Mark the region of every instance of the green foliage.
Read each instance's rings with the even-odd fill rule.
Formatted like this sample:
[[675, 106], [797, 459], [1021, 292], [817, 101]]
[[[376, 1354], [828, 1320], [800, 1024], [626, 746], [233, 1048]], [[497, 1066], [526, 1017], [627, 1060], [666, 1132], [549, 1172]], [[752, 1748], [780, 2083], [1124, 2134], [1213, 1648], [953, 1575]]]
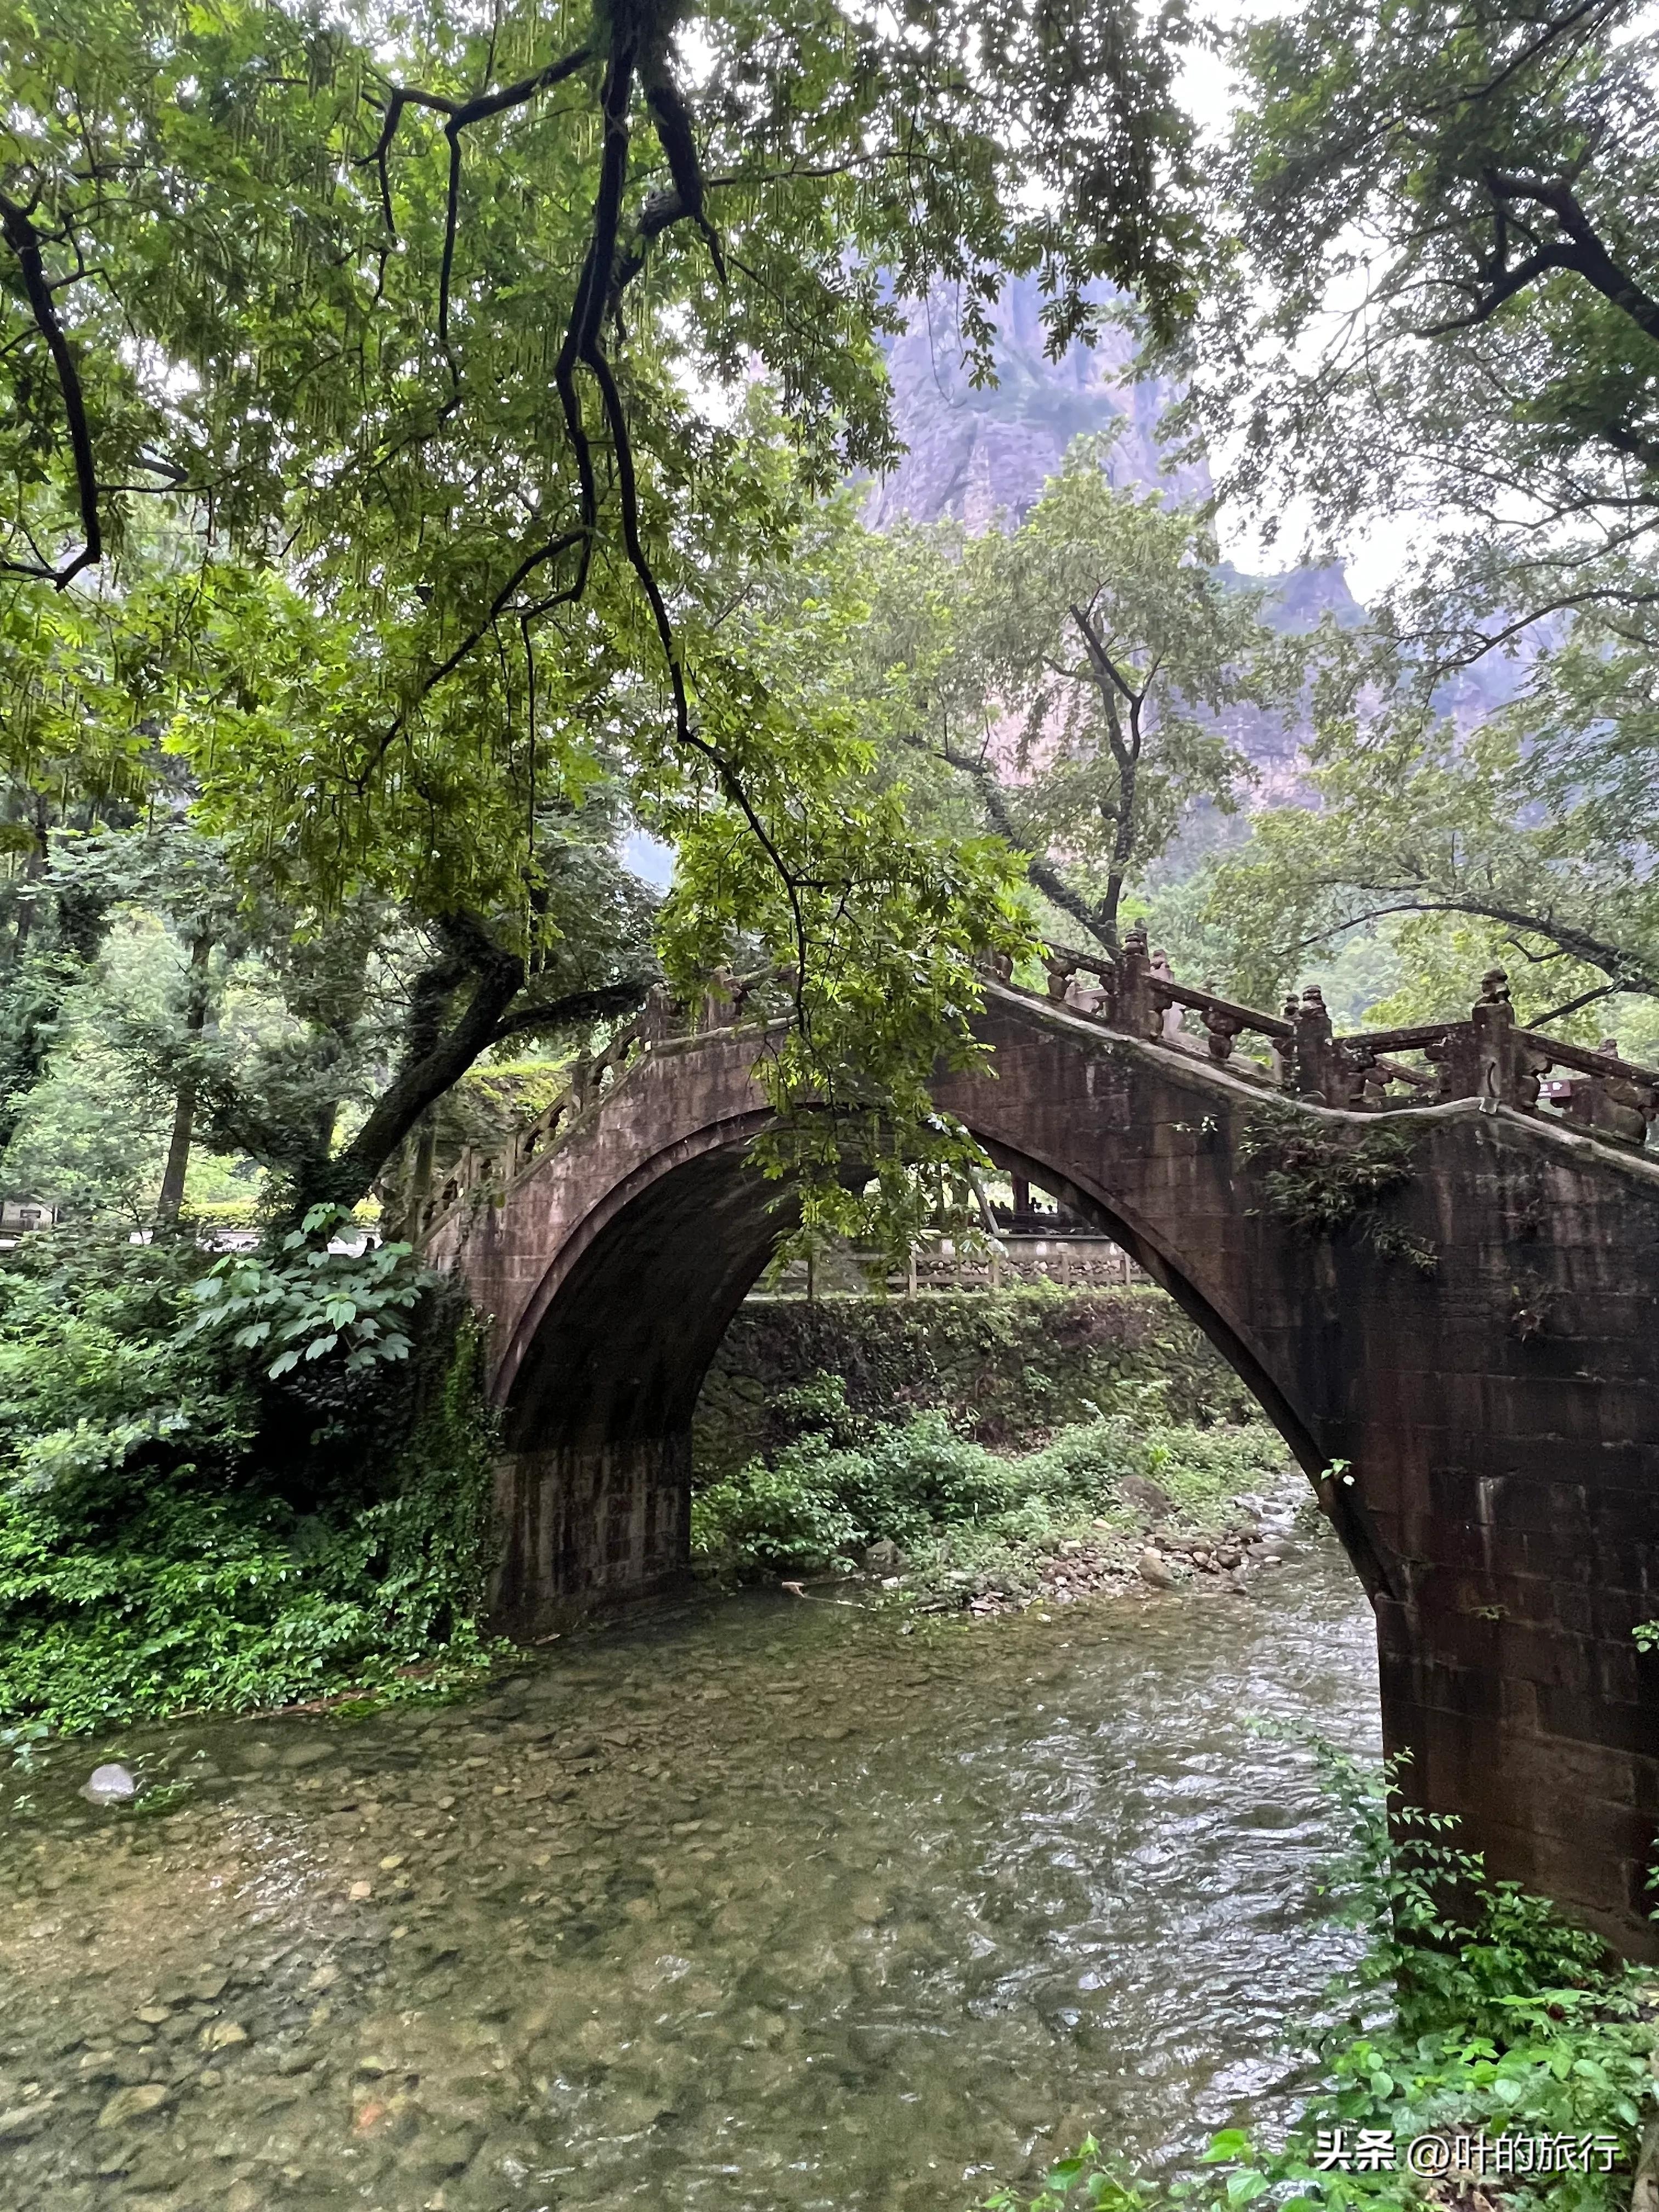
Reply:
[[692, 1500], [693, 1554], [724, 1571], [739, 1573], [827, 1570], [854, 1566], [864, 1547], [884, 1539], [941, 1571], [983, 1562], [1099, 1516], [1126, 1526], [1136, 1517], [1119, 1492], [1126, 1475], [1157, 1481], [1184, 1512], [1200, 1521], [1248, 1481], [1283, 1467], [1283, 1445], [1265, 1428], [1197, 1431], [1159, 1421], [1156, 1389], [1139, 1415], [1115, 1414], [1062, 1430], [1041, 1450], [1018, 1457], [1000, 1455], [958, 1435], [944, 1412], [928, 1410], [894, 1426], [852, 1412], [839, 1377], [824, 1376], [796, 1395], [788, 1413], [813, 1424], [793, 1444], [703, 1488]]
[[1233, 483], [1258, 495], [1293, 489], [1312, 501], [1316, 535], [1328, 544], [1363, 520], [1408, 514], [1418, 523], [1413, 612], [1436, 646], [1466, 660], [1489, 638], [1512, 636], [1539, 608], [1601, 605], [1627, 629], [1650, 618], [1642, 583], [1658, 514], [1653, 422], [1659, 266], [1645, 216], [1659, 179], [1652, 94], [1655, 34], [1633, 0], [1517, 9], [1501, 0], [1435, 0], [1413, 9], [1314, 0], [1313, 4], [1243, 26], [1232, 44], [1244, 91], [1230, 156], [1217, 166], [1217, 196], [1231, 221], [1231, 269], [1212, 298], [1215, 324], [1202, 350], [1206, 420], [1248, 425]]
[[[387, 598], [405, 591], [415, 526], [443, 513], [449, 533], [423, 549], [438, 604], [398, 611], [428, 645], [486, 608], [513, 562], [576, 514], [579, 427], [550, 387], [550, 347], [574, 315], [608, 162], [619, 170], [605, 275], [629, 307], [612, 362], [643, 465], [649, 527], [689, 478], [706, 492], [726, 450], [687, 410], [672, 370], [690, 365], [734, 386], [754, 358], [788, 395], [793, 429], [826, 479], [890, 451], [875, 337], [936, 272], [963, 277], [964, 322], [976, 360], [988, 351], [988, 307], [1004, 270], [1044, 270], [1047, 322], [1057, 343], [1098, 319], [1086, 293], [1100, 276], [1141, 287], [1156, 324], [1171, 330], [1190, 299], [1186, 122], [1171, 94], [1182, 18], [1101, 3], [1065, 27], [1024, 7], [945, 8], [910, 29], [820, 1], [782, 20], [743, 0], [636, 18], [582, 7], [556, 21], [521, 5], [486, 23], [439, 0], [386, 23], [299, 16], [258, 0], [214, 12], [100, 0], [16, 10], [6, 23], [10, 99], [0, 152], [8, 196], [29, 211], [7, 237], [13, 254], [85, 241], [85, 279], [64, 302], [93, 430], [106, 557], [124, 549], [146, 507], [188, 517], [196, 486], [219, 489], [215, 520], [232, 546], [264, 550], [271, 526], [288, 521], [347, 580], [351, 527], [363, 526]], [[88, 523], [53, 362], [19, 285], [7, 310], [15, 398], [3, 454], [13, 501], [52, 541]], [[612, 431], [584, 356], [591, 440]], [[391, 86], [418, 88], [422, 103], [387, 117]], [[653, 204], [667, 164], [684, 204]], [[484, 112], [443, 122], [483, 94]], [[601, 518], [614, 542], [616, 489]], [[451, 143], [463, 171], [450, 199]]]
[[1432, 1274], [1438, 1266], [1433, 1247], [1376, 1217], [1371, 1209], [1412, 1180], [1414, 1139], [1403, 1130], [1382, 1127], [1351, 1139], [1321, 1135], [1289, 1106], [1268, 1106], [1253, 1113], [1237, 1142], [1240, 1158], [1261, 1170], [1268, 1204], [1276, 1214], [1307, 1236], [1329, 1237], [1360, 1218], [1364, 1237], [1385, 1257], [1406, 1257], [1421, 1273]]
[[1278, 809], [1216, 873], [1209, 918], [1235, 938], [1234, 988], [1266, 1005], [1314, 947], [1402, 914], [1470, 918], [1487, 944], [1456, 986], [1461, 1013], [1496, 948], [1536, 1015], [1597, 993], [1627, 1025], [1631, 993], [1659, 999], [1659, 890], [1655, 888], [1655, 665], [1659, 641], [1659, 264], [1650, 214], [1659, 184], [1653, 25], [1631, 0], [1518, 9], [1498, 0], [1399, 7], [1316, 0], [1240, 27], [1232, 42], [1243, 94], [1231, 149], [1217, 165], [1215, 212], [1231, 241], [1190, 359], [1199, 386], [1189, 416], [1233, 451], [1227, 489], [1270, 509], [1297, 498], [1320, 545], [1353, 546], [1378, 526], [1408, 545], [1404, 577], [1364, 631], [1322, 641], [1331, 676], [1316, 702], [1315, 806]]
[[[68, 1731], [199, 1707], [240, 1711], [363, 1688], [395, 1696], [464, 1675], [488, 1656], [477, 1623], [487, 1558], [491, 1429], [481, 1400], [478, 1344], [471, 1326], [429, 1316], [399, 1399], [378, 1398], [353, 1378], [364, 1419], [355, 1423], [323, 1393], [302, 1401], [256, 1383], [251, 1362], [232, 1359], [188, 1325], [202, 1256], [183, 1242], [60, 1247], [39, 1238], [0, 1271], [0, 1717]], [[339, 1356], [304, 1370], [323, 1385]], [[277, 1467], [263, 1459], [267, 1441], [282, 1448]]]
[[961, 1432], [996, 1449], [1021, 1448], [1103, 1411], [1133, 1410], [1138, 1385], [1161, 1383], [1166, 1418], [1175, 1424], [1249, 1423], [1258, 1409], [1233, 1370], [1163, 1292], [1149, 1286], [1081, 1290], [1042, 1281], [995, 1291], [931, 1292], [912, 1298], [843, 1297], [750, 1300], [732, 1320], [700, 1397], [694, 1425], [695, 1463], [700, 1478], [730, 1473], [794, 1441], [807, 1421], [796, 1417], [803, 1388], [828, 1378], [841, 1386], [856, 1413], [891, 1419], [902, 1411], [943, 1408]]
[[778, 994], [789, 1022], [756, 1066], [757, 1077], [780, 1117], [753, 1147], [763, 1172], [793, 1185], [800, 1216], [799, 1248], [827, 1237], [902, 1255], [925, 1227], [940, 1172], [951, 1176], [966, 1200], [968, 1174], [983, 1158], [963, 1127], [934, 1108], [929, 1086], [940, 1068], [968, 1066], [982, 1055], [969, 1025], [981, 994], [977, 960], [999, 951], [1015, 957], [1031, 942], [1016, 898], [1017, 860], [993, 840], [927, 838], [908, 821], [904, 793], [875, 787], [870, 744], [826, 720], [818, 769], [806, 781], [782, 765], [769, 785], [781, 816], [776, 844], [799, 872], [815, 871], [811, 886], [790, 885], [758, 848], [739, 842], [729, 814], [711, 822], [702, 801], [673, 817], [679, 862], [658, 935], [665, 969], [689, 1000], [731, 951], [738, 923], [746, 918], [769, 945], [789, 956], [795, 986]]
[[[97, 899], [106, 917], [97, 956], [65, 977], [40, 1060], [21, 1086], [3, 1166], [8, 1187], [58, 1203], [79, 1225], [118, 1219], [133, 1227], [152, 1220], [174, 1100], [152, 1054], [131, 1048], [137, 1036], [149, 1042], [166, 1032], [181, 964], [178, 946], [153, 913], [141, 915], [106, 904], [100, 885]], [[85, 872], [51, 870], [44, 879], [46, 890], [90, 890]]]
[[1010, 2187], [999, 2190], [984, 2202], [983, 2212], [1139, 2212], [1154, 2197], [1152, 2189], [1123, 2175], [1112, 2160], [1105, 2160], [1099, 2141], [1089, 2135], [1073, 2154], [1055, 2161], [1044, 2174], [1035, 2193], [1028, 2197]]
[[172, 0], [46, 0], [0, 15], [10, 67], [0, 133], [0, 674], [16, 708], [0, 732], [0, 802], [27, 805], [40, 858], [56, 804], [179, 802], [222, 848], [240, 894], [287, 910], [295, 945], [330, 942], [377, 905], [435, 942], [404, 1000], [397, 1073], [332, 1161], [325, 1089], [288, 1128], [298, 1202], [361, 1197], [417, 1121], [477, 1055], [516, 1035], [635, 1006], [655, 975], [611, 899], [588, 902], [617, 925], [602, 960], [568, 908], [562, 838], [602, 794], [676, 847], [675, 893], [658, 949], [690, 996], [719, 960], [793, 968], [793, 1032], [769, 1067], [812, 1227], [848, 1227], [871, 1209], [839, 1172], [850, 1139], [869, 1143], [875, 1210], [904, 1214], [914, 1172], [970, 1152], [926, 1106], [928, 1070], [969, 1051], [973, 958], [1018, 936], [1000, 850], [916, 833], [901, 795], [872, 787], [868, 746], [826, 673], [858, 611], [791, 595], [794, 549], [815, 501], [848, 473], [895, 460], [882, 341], [936, 276], [958, 283], [969, 354], [988, 372], [1004, 274], [1039, 271], [1053, 345], [1098, 325], [1097, 284], [1139, 284], [1152, 325], [1170, 332], [1192, 304], [1188, 127], [1173, 94], [1185, 9], [1097, 0], [1059, 26], [1043, 8], [957, 0], [904, 21], [824, 0], [780, 15], [750, 0], [644, 10], [506, 4], [487, 21], [447, 0], [374, 20], [240, 0], [204, 12]]
[[1591, 1043], [1637, 1012], [1651, 1033], [1659, 982], [1659, 890], [1643, 855], [1655, 832], [1650, 651], [1613, 647], [1583, 627], [1573, 643], [1533, 664], [1524, 690], [1471, 733], [1416, 696], [1396, 644], [1333, 640], [1317, 693], [1311, 780], [1317, 805], [1280, 808], [1256, 817], [1249, 840], [1207, 871], [1205, 915], [1228, 943], [1233, 988], [1262, 1005], [1308, 971], [1310, 948], [1341, 942], [1348, 932], [1392, 928], [1409, 993], [1371, 1011], [1372, 1021], [1401, 1022], [1465, 1016], [1486, 967], [1508, 969], [1523, 1023], [1584, 1000], [1595, 1007], [1562, 1033]]
[[98, 948], [107, 919], [94, 902], [84, 899], [73, 886], [51, 886], [33, 878], [40, 869], [38, 850], [23, 863], [19, 877], [9, 883], [0, 878], [0, 915], [10, 927], [0, 941], [0, 1146], [10, 1146], [29, 1100], [63, 1035], [66, 1013]]
[[191, 1286], [201, 1310], [186, 1327], [186, 1336], [224, 1340], [239, 1351], [276, 1352], [264, 1371], [276, 1381], [299, 1364], [340, 1352], [348, 1374], [382, 1362], [405, 1359], [410, 1349], [407, 1320], [434, 1279], [412, 1263], [412, 1249], [405, 1243], [365, 1243], [358, 1252], [331, 1250], [331, 1241], [362, 1234], [348, 1208], [325, 1204], [311, 1207], [281, 1242], [282, 1260], [272, 1261], [258, 1253], [227, 1255]]
[[1222, 573], [1212, 528], [1198, 513], [1113, 483], [1110, 438], [1079, 437], [1018, 529], [969, 535], [957, 524], [897, 530], [863, 552], [871, 616], [860, 644], [869, 716], [886, 732], [895, 773], [919, 781], [935, 809], [981, 822], [1027, 855], [1030, 881], [1049, 905], [1104, 943], [1114, 944], [1125, 887], [1145, 879], [1195, 803], [1231, 813], [1251, 770], [1224, 732], [1228, 712], [1295, 695], [1296, 659], [1261, 621], [1260, 597]]
[[[1322, 2080], [1279, 2148], [1261, 2145], [1243, 2128], [1214, 2137], [1200, 2172], [1162, 2186], [1133, 2180], [1093, 2142], [1052, 2171], [1035, 2197], [1005, 2189], [989, 2201], [988, 2212], [1079, 2212], [1094, 2205], [1225, 2212], [1260, 2198], [1290, 2212], [1354, 2206], [1401, 2212], [1428, 2201], [1425, 2185], [1403, 2169], [1404, 2148], [1419, 2135], [1607, 2136], [1618, 2146], [1615, 2170], [1504, 2178], [1504, 2203], [1557, 2212], [1611, 2212], [1626, 2203], [1644, 2125], [1656, 2113], [1652, 2020], [1643, 2015], [1647, 1972], [1612, 1961], [1601, 1942], [1515, 1884], [1490, 1880], [1480, 1858], [1456, 1847], [1452, 1820], [1424, 1814], [1401, 1795], [1398, 1767], [1377, 1769], [1315, 1743], [1328, 1790], [1346, 1819], [1347, 1848], [1321, 1883], [1332, 1917], [1365, 1932], [1364, 1954], [1328, 1990], [1325, 2023], [1310, 2039]], [[1362, 2130], [1381, 2130], [1401, 2147], [1397, 2171], [1346, 2172], [1319, 2163], [1319, 2137], [1339, 2129], [1352, 2146]]]
[[223, 1373], [204, 1348], [186, 1342], [180, 1326], [204, 1261], [192, 1247], [169, 1241], [149, 1246], [89, 1237], [70, 1243], [44, 1235], [21, 1243], [0, 1267], [0, 1433], [14, 1483], [26, 1492], [50, 1489], [56, 1473], [82, 1470], [100, 1481], [123, 1469], [145, 1437], [169, 1438], [172, 1449], [222, 1477], [239, 1459], [252, 1437], [258, 1411], [246, 1384]]

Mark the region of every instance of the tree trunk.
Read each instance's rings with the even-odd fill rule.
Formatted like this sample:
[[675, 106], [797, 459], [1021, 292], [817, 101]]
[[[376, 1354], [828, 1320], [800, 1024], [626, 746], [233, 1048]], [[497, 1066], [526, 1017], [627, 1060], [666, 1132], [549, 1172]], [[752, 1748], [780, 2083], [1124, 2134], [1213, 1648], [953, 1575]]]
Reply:
[[[187, 1075], [178, 1090], [172, 1131], [155, 1218], [158, 1228], [176, 1225], [181, 1209], [197, 1106], [197, 1085], [193, 1075]], [[185, 1029], [193, 1044], [199, 1040], [205, 1028], [208, 1011], [207, 974], [212, 939], [203, 933], [192, 943], [186, 989]]]
[[1098, 909], [1103, 939], [1114, 953], [1121, 949], [1118, 927], [1119, 908], [1133, 851], [1135, 830], [1134, 811], [1138, 763], [1120, 767], [1120, 808], [1105, 894]]
[[[1105, 896], [1097, 907], [1100, 937], [1114, 954], [1121, 950], [1117, 921], [1120, 903], [1137, 838], [1136, 809], [1138, 772], [1143, 748], [1142, 712], [1147, 689], [1134, 690], [1115, 666], [1103, 639], [1091, 623], [1088, 611], [1074, 604], [1070, 611], [1084, 641], [1094, 681], [1104, 709], [1109, 741], [1119, 777], [1114, 842]], [[1129, 707], [1129, 735], [1126, 740], [1120, 720], [1119, 699]]]
[[295, 1215], [325, 1200], [349, 1208], [368, 1194], [386, 1164], [429, 1109], [448, 1092], [484, 1051], [524, 1029], [590, 1021], [631, 1011], [643, 1000], [649, 979], [625, 981], [571, 994], [535, 1012], [533, 1021], [512, 1008], [523, 984], [521, 968], [500, 963], [493, 971], [469, 978], [472, 987], [468, 1001], [447, 1030], [422, 1041], [394, 1073], [362, 1127], [337, 1155], [321, 1157], [295, 1192]]

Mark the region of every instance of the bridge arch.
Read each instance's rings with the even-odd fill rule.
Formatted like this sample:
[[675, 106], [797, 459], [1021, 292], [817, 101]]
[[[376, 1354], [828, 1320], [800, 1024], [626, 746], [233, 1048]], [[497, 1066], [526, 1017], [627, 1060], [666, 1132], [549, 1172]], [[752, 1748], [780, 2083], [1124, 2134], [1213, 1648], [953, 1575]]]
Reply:
[[1238, 1334], [1207, 1297], [1201, 1282], [1188, 1273], [1180, 1251], [1166, 1249], [1146, 1226], [1123, 1213], [1108, 1181], [1080, 1182], [1060, 1172], [1054, 1164], [1001, 1141], [975, 1122], [989, 1117], [980, 1115], [967, 1122], [971, 1133], [1000, 1169], [1022, 1176], [1058, 1197], [1062, 1204], [1109, 1237], [1206, 1335], [1248, 1389], [1310, 1480], [1370, 1595], [1384, 1583], [1384, 1571], [1363, 1526], [1344, 1510], [1344, 1500], [1326, 1479], [1328, 1464], [1315, 1438], [1255, 1348]]
[[[1413, 1754], [1413, 1787], [1431, 1807], [1457, 1812], [1496, 1869], [1557, 1896], [1632, 1948], [1650, 1948], [1644, 1882], [1659, 1817], [1659, 1662], [1638, 1652], [1631, 1631], [1659, 1607], [1659, 1166], [1471, 1097], [1389, 1116], [1413, 1144], [1411, 1178], [1387, 1200], [1390, 1237], [1309, 1238], [1274, 1211], [1243, 1140], [1264, 1096], [1247, 1076], [1011, 992], [992, 991], [978, 1025], [988, 1066], [941, 1079], [936, 1093], [1004, 1165], [1028, 1173], [1106, 1227], [1181, 1304], [1243, 1375], [1309, 1474], [1364, 1579], [1377, 1622], [1385, 1741]], [[495, 1384], [507, 1431], [499, 1492], [506, 1541], [496, 1601], [503, 1626], [533, 1635], [572, 1603], [660, 1584], [687, 1557], [690, 1417], [706, 1368], [776, 1234], [775, 1195], [744, 1158], [767, 1107], [753, 1076], [756, 1035], [732, 1030], [656, 1048], [492, 1203], [454, 1210], [428, 1245], [496, 1321]], [[1310, 1127], [1356, 1137], [1377, 1116], [1310, 1106]]]

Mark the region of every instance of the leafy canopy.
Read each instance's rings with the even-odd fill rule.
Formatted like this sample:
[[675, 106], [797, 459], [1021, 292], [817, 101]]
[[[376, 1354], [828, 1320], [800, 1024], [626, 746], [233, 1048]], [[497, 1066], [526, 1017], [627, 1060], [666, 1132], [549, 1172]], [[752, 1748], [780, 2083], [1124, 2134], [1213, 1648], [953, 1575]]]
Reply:
[[1562, 647], [1528, 688], [1471, 731], [1424, 702], [1392, 642], [1353, 639], [1332, 647], [1320, 685], [1310, 764], [1311, 806], [1288, 806], [1256, 817], [1249, 842], [1217, 860], [1207, 875], [1207, 913], [1230, 940], [1236, 987], [1265, 1004], [1297, 975], [1316, 949], [1377, 927], [1397, 933], [1417, 986], [1380, 1016], [1402, 1021], [1466, 1013], [1476, 978], [1494, 961], [1510, 970], [1519, 1013], [1528, 1022], [1584, 1009], [1576, 1036], [1594, 1044], [1613, 1023], [1651, 1038], [1659, 988], [1659, 887], [1653, 872], [1654, 799], [1642, 765], [1651, 751], [1653, 663], [1644, 653], [1608, 653], [1585, 626]]
[[1648, 569], [1659, 512], [1659, 269], [1650, 216], [1659, 180], [1655, 35], [1632, 0], [1445, 0], [1407, 9], [1316, 0], [1306, 9], [1249, 27], [1235, 40], [1244, 101], [1217, 188], [1235, 243], [1229, 280], [1216, 289], [1208, 328], [1195, 337], [1202, 420], [1244, 433], [1233, 488], [1261, 497], [1302, 496], [1328, 543], [1375, 517], [1439, 518], [1415, 546], [1411, 611], [1440, 663], [1474, 657], [1551, 611], [1590, 606], [1628, 614], [1653, 605]]
[[1410, 912], [1413, 953], [1440, 965], [1454, 940], [1472, 949], [1462, 998], [1487, 958], [1521, 971], [1531, 1014], [1652, 989], [1656, 979], [1654, 669], [1659, 659], [1659, 269], [1650, 212], [1659, 187], [1659, 46], [1647, 14], [1626, 0], [1438, 0], [1411, 8], [1313, 4], [1247, 27], [1233, 40], [1244, 97], [1230, 149], [1216, 167], [1214, 212], [1232, 239], [1225, 269], [1188, 345], [1197, 379], [1188, 421], [1235, 441], [1227, 489], [1267, 509], [1299, 499], [1321, 544], [1349, 543], [1379, 522], [1412, 527], [1405, 572], [1369, 640], [1340, 641], [1319, 711], [1316, 817], [1288, 811], [1262, 824], [1252, 851], [1221, 869], [1210, 914], [1237, 917], [1245, 981], [1258, 990], [1341, 929]]
[[[408, 902], [416, 921], [486, 934], [491, 973], [531, 980], [556, 945], [540, 830], [609, 776], [680, 849], [669, 961], [753, 945], [795, 969], [795, 1062], [780, 1062], [780, 1103], [808, 1088], [914, 1121], [921, 1081], [940, 1050], [963, 1049], [971, 950], [1006, 938], [1008, 903], [991, 857], [905, 838], [901, 811], [860, 796], [868, 759], [847, 720], [825, 720], [801, 644], [733, 615], [745, 578], [787, 562], [807, 504], [850, 467], [882, 467], [895, 453], [880, 345], [905, 295], [939, 276], [960, 282], [969, 347], [986, 367], [1003, 271], [1040, 271], [1055, 346], [1089, 325], [1097, 280], [1139, 287], [1153, 327], [1169, 333], [1189, 305], [1194, 239], [1184, 127], [1171, 92], [1181, 7], [1018, 0], [890, 13], [840, 0], [769, 6], [462, 9], [329, 17], [247, 0], [200, 9], [149, 0], [47, 1], [7, 24], [15, 65], [0, 131], [0, 229], [11, 281], [0, 299], [0, 599], [40, 759], [65, 763], [78, 717], [97, 728], [98, 775], [130, 804], [154, 787], [155, 740], [234, 867], [319, 931], [364, 894]], [[772, 398], [727, 404], [757, 368]], [[853, 1013], [881, 1015], [855, 1054]]]
[[902, 530], [868, 548], [872, 617], [864, 638], [864, 670], [892, 750], [912, 778], [927, 771], [966, 796], [968, 813], [1026, 856], [1030, 880], [1051, 904], [1103, 943], [1115, 946], [1123, 893], [1158, 862], [1195, 802], [1231, 811], [1249, 769], [1226, 734], [1227, 709], [1274, 696], [1290, 678], [1279, 643], [1260, 622], [1256, 598], [1220, 573], [1212, 532], [1199, 514], [1113, 483], [1110, 439], [1079, 438], [1020, 526], [969, 537], [954, 525]]

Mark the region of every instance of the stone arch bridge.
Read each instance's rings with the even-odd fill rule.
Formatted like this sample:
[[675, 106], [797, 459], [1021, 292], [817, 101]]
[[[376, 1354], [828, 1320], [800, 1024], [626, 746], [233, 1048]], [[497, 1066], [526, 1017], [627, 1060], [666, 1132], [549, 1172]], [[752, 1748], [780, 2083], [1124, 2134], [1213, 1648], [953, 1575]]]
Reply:
[[[1337, 1040], [1315, 992], [1273, 1018], [1175, 984], [1133, 940], [1115, 963], [1054, 955], [1047, 1000], [989, 981], [975, 1026], [989, 1062], [937, 1088], [1002, 1167], [1028, 1176], [1110, 1233], [1185, 1308], [1240, 1371], [1305, 1469], [1363, 1581], [1376, 1617], [1385, 1741], [1413, 1755], [1410, 1788], [1432, 1808], [1456, 1813], [1495, 1870], [1553, 1895], [1629, 1948], [1652, 1950], [1645, 1884], [1659, 1826], [1659, 1656], [1640, 1651], [1632, 1632], [1659, 1610], [1659, 1160], [1642, 1142], [1659, 1105], [1659, 1075], [1519, 1030], [1496, 972], [1468, 1021]], [[491, 1384], [505, 1424], [495, 1617], [510, 1633], [534, 1636], [573, 1605], [662, 1587], [687, 1559], [690, 1418], [709, 1360], [775, 1244], [777, 1196], [745, 1157], [769, 1111], [753, 1073], [761, 1027], [717, 992], [696, 1033], [672, 1036], [663, 1006], [648, 1008], [502, 1156], [465, 1159], [422, 1220], [423, 1245], [493, 1319]], [[1297, 1217], [1375, 1155], [1379, 1131], [1402, 1170], [1328, 1233]]]

